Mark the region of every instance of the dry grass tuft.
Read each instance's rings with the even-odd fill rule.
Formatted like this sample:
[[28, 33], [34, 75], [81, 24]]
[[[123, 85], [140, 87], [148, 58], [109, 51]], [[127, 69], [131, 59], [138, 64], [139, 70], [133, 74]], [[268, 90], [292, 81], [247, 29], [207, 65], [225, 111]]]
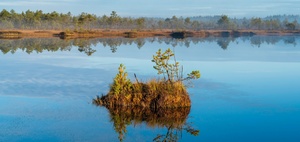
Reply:
[[98, 96], [95, 100], [94, 98], [94, 103], [102, 106], [111, 107], [123, 106], [130, 107], [137, 106], [141, 107], [154, 108], [167, 108], [186, 107], [190, 106], [191, 102], [188, 94], [183, 83], [181, 82], [176, 82], [172, 83], [161, 80], [157, 80], [153, 79], [145, 83], [135, 83], [131, 84], [130, 89], [123, 89], [129, 87], [121, 87], [123, 90], [116, 95], [113, 89], [106, 95], [100, 97]]
[[[137, 106], [141, 107], [158, 109], [156, 108], [168, 108], [189, 107], [191, 106], [191, 102], [185, 86], [183, 83], [184, 80], [196, 79], [200, 78], [200, 71], [193, 71], [184, 78], [180, 72], [179, 66], [179, 62], [176, 62], [175, 55], [169, 48], [163, 53], [160, 48], [154, 57], [152, 61], [156, 64], [154, 67], [158, 72], [158, 74], [163, 74], [165, 78], [161, 79], [153, 79], [147, 82], [139, 82], [135, 74], [136, 82], [132, 83], [127, 77], [127, 72], [125, 72], [125, 66], [121, 63], [119, 69], [118, 67], [119, 72], [114, 79], [112, 84], [110, 86], [110, 90], [107, 95], [98, 97], [93, 101], [97, 104], [108, 108], [121, 106], [128, 107], [133, 107]], [[169, 61], [171, 57], [174, 57], [175, 63], [170, 65]]]

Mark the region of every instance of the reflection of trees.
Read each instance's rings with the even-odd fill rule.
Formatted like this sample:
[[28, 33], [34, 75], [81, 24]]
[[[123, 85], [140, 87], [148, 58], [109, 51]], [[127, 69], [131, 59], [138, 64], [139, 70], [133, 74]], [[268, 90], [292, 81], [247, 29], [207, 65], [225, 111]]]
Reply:
[[19, 49], [28, 53], [29, 54], [33, 52], [40, 53], [44, 51], [69, 51], [73, 46], [78, 47], [78, 50], [88, 55], [92, 55], [96, 50], [92, 48], [100, 44], [104, 47], [109, 47], [113, 53], [116, 52], [118, 47], [124, 45], [130, 45], [135, 46], [140, 49], [148, 42], [152, 43], [156, 42], [160, 44], [164, 44], [169, 45], [173, 47], [179, 46], [184, 47], [189, 47], [193, 44], [206, 43], [204, 42], [212, 43], [216, 43], [223, 49], [227, 49], [230, 43], [238, 40], [235, 39], [239, 39], [244, 42], [250, 40], [251, 45], [255, 46], [260, 47], [261, 44], [275, 44], [282, 41], [286, 44], [291, 44], [295, 46], [297, 45], [297, 38], [299, 37], [293, 36], [250, 36], [234, 37], [228, 36], [230, 37], [206, 37], [204, 38], [190, 37], [182, 39], [169, 38], [165, 37], [160, 37], [138, 38], [125, 38], [121, 37], [117, 38], [105, 38], [83, 39], [71, 39], [63, 40], [56, 38], [40, 38], [8, 39], [0, 39], [0, 50], [5, 54], [9, 52], [14, 53]]
[[234, 41], [234, 39], [228, 38], [222, 37], [224, 38], [218, 38], [217, 43], [222, 49], [226, 50], [228, 46], [231, 41]]
[[260, 45], [264, 43], [271, 44], [275, 44], [284, 38], [277, 36], [255, 36], [250, 39], [252, 45], [254, 45], [260, 47]]
[[282, 41], [286, 44], [293, 44], [295, 46], [297, 44], [296, 41], [296, 37], [294, 36], [282, 36], [284, 37], [280, 36], [253, 36], [255, 37], [251, 37], [250, 40], [251, 44], [255, 46], [260, 47], [260, 45], [265, 43], [268, 44], [272, 44], [272, 45], [276, 44], [281, 41]]
[[101, 38], [97, 39], [98, 43], [102, 44], [105, 48], [107, 46], [111, 48], [111, 50], [113, 53], [116, 52], [118, 47], [122, 45], [130, 45], [134, 44], [139, 48], [141, 48], [146, 42], [144, 41], [148, 39], [146, 38]]
[[26, 52], [29, 54], [34, 52], [38, 53], [42, 53], [44, 51], [50, 51], [54, 52], [59, 51], [70, 51], [73, 46], [78, 47], [79, 52], [83, 52], [88, 55], [92, 55], [92, 54], [97, 51], [90, 47], [93, 46], [91, 45], [96, 46], [98, 42], [94, 39], [73, 39], [63, 40], [56, 38], [26, 38], [22, 39], [13, 39], [15, 40], [0, 39], [0, 50], [1, 50], [3, 54], [5, 54], [9, 52], [14, 53], [18, 50], [21, 50]]
[[[86, 39], [75, 39], [73, 43], [74, 46], [77, 46], [79, 51], [82, 52], [83, 52], [89, 56], [93, 54], [93, 53], [97, 51], [93, 49], [92, 50], [91, 46], [93, 43], [93, 41]], [[96, 43], [95, 44], [96, 46]]]
[[263, 40], [259, 37], [252, 37], [250, 40], [251, 44], [255, 46], [260, 47], [260, 46], [263, 42]]
[[143, 47], [145, 43], [145, 40], [140, 38], [138, 39], [137, 39], [135, 43], [137, 44], [137, 46], [139, 49]]
[[149, 127], [156, 128], [154, 127], [167, 128], [167, 134], [160, 134], [152, 140], [157, 141], [177, 141], [183, 130], [195, 136], [199, 135], [199, 130], [196, 130], [191, 127], [191, 125], [186, 122], [187, 117], [190, 111], [190, 107], [181, 108], [173, 109], [162, 109], [156, 110], [148, 108], [134, 107], [115, 107], [111, 108], [107, 108], [110, 114], [110, 118], [115, 130], [118, 134], [118, 137], [120, 141], [124, 140], [125, 135], [127, 132], [126, 126], [133, 124], [135, 126], [144, 123]]
[[52, 52], [59, 51], [68, 51], [70, 50], [72, 45], [70, 41], [65, 41], [55, 38], [34, 38], [32, 39], [27, 38], [23, 39], [16, 39], [12, 40], [0, 39], [0, 50], [5, 54], [9, 52], [14, 53], [19, 49], [28, 53], [29, 54], [34, 52], [38, 53], [42, 53], [44, 51], [54, 51]]
[[287, 44], [291, 44], [295, 46], [297, 45], [296, 40], [296, 38], [294, 37], [291, 37], [284, 39], [284, 43]]
[[126, 44], [128, 43], [124, 43], [122, 40], [122, 38], [101, 38], [103, 39], [98, 39], [98, 41], [100, 44], [101, 42], [104, 47], [108, 46], [110, 47], [112, 52], [115, 53], [117, 51], [117, 47], [123, 45], [121, 44]]

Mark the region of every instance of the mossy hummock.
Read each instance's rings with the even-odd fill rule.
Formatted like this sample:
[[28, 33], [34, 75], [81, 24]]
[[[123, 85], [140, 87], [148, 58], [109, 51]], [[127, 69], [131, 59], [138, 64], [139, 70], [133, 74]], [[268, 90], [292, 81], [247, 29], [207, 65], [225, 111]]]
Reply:
[[149, 81], [145, 83], [141, 83], [137, 81], [133, 83], [127, 78], [127, 74], [125, 71], [125, 67], [121, 64], [119, 68], [119, 72], [114, 79], [113, 85], [111, 83], [110, 90], [107, 95], [95, 98], [95, 102], [100, 105], [108, 107], [123, 106], [129, 107], [136, 106], [154, 108], [168, 108], [183, 107], [187, 107], [191, 106], [191, 102], [188, 94], [184, 85], [181, 81], [175, 82], [171, 82], [163, 80], [164, 79], [158, 80], [154, 79]]
[[[98, 96], [94, 101], [96, 104], [107, 107], [107, 108], [119, 106], [130, 107], [136, 106], [148, 108], [168, 108], [187, 107], [191, 107], [191, 101], [183, 81], [191, 79], [196, 79], [200, 78], [200, 71], [193, 71], [185, 78], [182, 77], [182, 70], [180, 70], [178, 61], [176, 62], [173, 52], [169, 49], [162, 53], [160, 48], [152, 60], [156, 64], [154, 67], [158, 72], [158, 74], [162, 74], [164, 77], [161, 79], [153, 79], [147, 82], [141, 82], [137, 79], [135, 74], [136, 81], [133, 83], [127, 78], [128, 74], [125, 71], [125, 67], [122, 63], [119, 68], [119, 72], [114, 79], [113, 83], [110, 86], [110, 90], [106, 95]], [[169, 59], [174, 56], [175, 64], [170, 64]]]

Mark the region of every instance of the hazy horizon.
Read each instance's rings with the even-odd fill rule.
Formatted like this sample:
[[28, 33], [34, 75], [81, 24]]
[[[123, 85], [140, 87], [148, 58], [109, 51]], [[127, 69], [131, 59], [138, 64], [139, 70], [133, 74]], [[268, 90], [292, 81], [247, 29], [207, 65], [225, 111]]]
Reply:
[[84, 12], [100, 15], [109, 15], [112, 11], [116, 11], [120, 16], [143, 17], [160, 17], [164, 18], [173, 16], [173, 15], [186, 17], [201, 16], [227, 15], [230, 17], [242, 18], [243, 17], [249, 18], [254, 17], [263, 17], [275, 15], [298, 15], [300, 12], [300, 0], [259, 0], [245, 1], [233, 0], [229, 1], [221, 0], [212, 0], [208, 1], [200, 0], [188, 0], [184, 1], [180, 0], [156, 0], [150, 1], [128, 0], [112, 0], [108, 1], [102, 0], [45, 0], [41, 1], [29, 0], [2, 0], [0, 3], [0, 8], [8, 10], [14, 9], [16, 12], [20, 12], [28, 10], [41, 10], [44, 12], [49, 12], [56, 11], [60, 13], [64, 13], [71, 12], [74, 16]]

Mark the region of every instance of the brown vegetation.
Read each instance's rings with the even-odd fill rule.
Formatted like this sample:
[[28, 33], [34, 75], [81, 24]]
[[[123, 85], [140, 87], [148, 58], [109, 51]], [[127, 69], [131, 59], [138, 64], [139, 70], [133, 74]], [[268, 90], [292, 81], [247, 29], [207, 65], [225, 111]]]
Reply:
[[51, 30], [1, 30], [0, 33], [0, 38], [13, 38], [34, 37], [32, 38], [38, 37], [36, 38], [43, 37], [54, 37], [55, 35], [55, 34], [59, 33], [59, 31]]
[[136, 106], [148, 108], [170, 108], [183, 107], [187, 107], [191, 106], [191, 102], [188, 94], [183, 83], [181, 81], [175, 82], [169, 82], [162, 79], [158, 80], [154, 79], [149, 81], [145, 83], [141, 83], [137, 80], [135, 83], [131, 83], [131, 81], [127, 78], [127, 74], [125, 71], [125, 67], [121, 64], [119, 68], [119, 72], [114, 79], [114, 83], [110, 85], [110, 90], [107, 95], [95, 98], [93, 102], [99, 105], [107, 107], [107, 108], [120, 106], [127, 107], [132, 107]]
[[191, 102], [188, 94], [185, 87], [182, 83], [178, 82], [172, 84], [161, 80], [152, 80], [145, 83], [137, 83], [137, 82], [132, 84], [133, 89], [128, 92], [124, 91], [118, 95], [113, 94], [111, 90], [106, 96], [97, 97], [94, 102], [102, 106], [111, 107], [119, 106], [130, 107], [136, 106], [150, 108], [170, 108], [183, 107], [187, 107], [191, 106]]
[[170, 64], [169, 61], [171, 57], [175, 57], [174, 53], [169, 49], [162, 53], [160, 48], [153, 57], [152, 61], [157, 65], [153, 66], [158, 72], [158, 74], [161, 74], [165, 77], [162, 79], [153, 79], [149, 81], [144, 83], [139, 81], [135, 74], [136, 82], [132, 83], [127, 77], [127, 73], [123, 64], [120, 63], [119, 72], [114, 79], [113, 83], [110, 85], [110, 89], [107, 95], [99, 97], [99, 96], [93, 101], [101, 106], [110, 107], [114, 107], [118, 106], [129, 107], [137, 106], [141, 107], [158, 109], [156, 108], [168, 108], [187, 107], [191, 107], [191, 102], [185, 86], [183, 82], [185, 80], [196, 79], [200, 78], [200, 71], [193, 71], [185, 78], [183, 78], [182, 71], [179, 67], [179, 62], [175, 62], [174, 64]]
[[10, 39], [14, 39], [22, 37], [21, 36], [21, 32], [17, 31], [0, 31], [0, 38]]
[[190, 30], [182, 31], [174, 31], [166, 29], [164, 30], [138, 30], [134, 31], [130, 30], [107, 30], [95, 29], [93, 30], [73, 31], [67, 30], [63, 31], [53, 30], [4, 30], [0, 31], [0, 38], [18, 38], [29, 37], [33, 38], [46, 37], [59, 37], [63, 39], [74, 38], [90, 38], [121, 37], [133, 38], [144, 37], [150, 37], [161, 36], [177, 38], [194, 37], [200, 37], [200, 38], [212, 36], [217, 37], [222, 37], [235, 36], [233, 37], [241, 36], [264, 35], [299, 35], [300, 31], [296, 30], [271, 30], [273, 31], [267, 30], [211, 30], [189, 31]]

